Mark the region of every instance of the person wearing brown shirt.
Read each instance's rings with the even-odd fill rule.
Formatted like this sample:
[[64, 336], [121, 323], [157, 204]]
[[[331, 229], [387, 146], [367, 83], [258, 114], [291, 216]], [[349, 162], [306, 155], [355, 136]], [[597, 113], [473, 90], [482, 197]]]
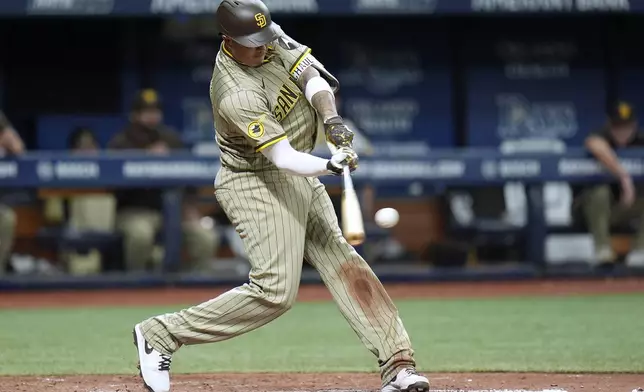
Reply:
[[[610, 241], [610, 227], [637, 217], [641, 222], [644, 218], [644, 188], [634, 184], [630, 174], [626, 171], [615, 154], [617, 150], [632, 148], [644, 148], [644, 134], [639, 130], [638, 121], [634, 108], [627, 102], [619, 102], [609, 111], [607, 124], [588, 136], [585, 142], [586, 149], [615, 177], [615, 182], [611, 184], [600, 184], [575, 189], [579, 195], [576, 205], [580, 208], [585, 218], [594, 241], [596, 263], [612, 263], [615, 258]], [[631, 267], [644, 267], [644, 221], [640, 226], [633, 243], [632, 250], [626, 260], [626, 264]]]
[[[124, 235], [124, 251], [125, 265], [128, 271], [143, 271], [151, 264], [157, 264], [160, 258], [155, 257], [155, 236], [162, 225], [162, 201], [160, 189], [142, 188], [118, 189], [115, 193], [117, 201], [117, 211], [116, 226]], [[163, 124], [163, 115], [161, 102], [156, 91], [147, 88], [138, 94], [133, 104], [129, 124], [108, 143], [108, 150], [144, 150], [151, 154], [166, 155], [172, 150], [183, 149], [184, 145], [175, 131]], [[194, 270], [206, 270], [215, 253], [218, 238], [213, 230], [204, 228], [200, 223], [200, 214], [191, 205], [184, 205], [183, 235], [190, 260], [190, 268]]]

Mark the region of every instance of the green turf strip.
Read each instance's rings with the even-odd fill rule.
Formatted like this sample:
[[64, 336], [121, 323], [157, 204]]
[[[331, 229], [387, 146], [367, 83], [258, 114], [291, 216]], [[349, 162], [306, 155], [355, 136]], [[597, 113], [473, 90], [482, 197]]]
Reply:
[[[417, 353], [419, 369], [425, 371], [541, 371], [574, 372], [644, 372], [644, 294], [588, 297], [463, 300], [422, 300], [397, 302]], [[36, 374], [135, 373], [135, 350], [131, 340], [131, 326], [142, 318], [174, 310], [181, 307], [157, 307], [153, 308], [104, 308], [25, 310], [0, 310], [0, 374]], [[363, 347], [333, 303], [298, 303], [293, 310], [264, 328], [225, 342], [182, 348], [174, 357], [173, 372], [257, 372], [376, 371], [375, 359]]]

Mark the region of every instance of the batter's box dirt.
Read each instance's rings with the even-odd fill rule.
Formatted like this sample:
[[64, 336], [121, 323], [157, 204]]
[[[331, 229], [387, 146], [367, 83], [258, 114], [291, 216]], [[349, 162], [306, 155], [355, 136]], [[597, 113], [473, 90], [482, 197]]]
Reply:
[[[596, 374], [592, 375], [513, 373], [458, 373], [456, 374], [428, 374], [431, 384], [432, 392], [629, 392], [643, 385], [642, 375], [632, 374]], [[322, 392], [377, 392], [380, 388], [377, 374], [361, 373], [338, 374], [326, 373], [313, 374], [217, 373], [201, 375], [172, 375], [172, 392]], [[48, 377], [8, 376], [0, 377], [0, 392], [146, 392], [138, 376], [99, 375], [91, 376], [75, 376], [52, 376]]]
[[[522, 390], [495, 390], [461, 390], [463, 389], [455, 390], [442, 390], [431, 389], [427, 392], [566, 392], [568, 391], [557, 389], [552, 389], [536, 391]], [[350, 390], [334, 389], [329, 390], [309, 391], [269, 391], [272, 392], [378, 392], [378, 390]]]

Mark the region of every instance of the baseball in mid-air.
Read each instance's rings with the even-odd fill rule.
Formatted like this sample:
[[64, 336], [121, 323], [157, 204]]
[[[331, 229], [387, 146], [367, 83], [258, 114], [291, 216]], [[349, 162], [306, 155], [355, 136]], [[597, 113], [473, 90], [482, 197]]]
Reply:
[[382, 228], [392, 228], [398, 223], [399, 219], [399, 214], [397, 210], [393, 208], [382, 208], [376, 212], [375, 217], [375, 221], [378, 226]]

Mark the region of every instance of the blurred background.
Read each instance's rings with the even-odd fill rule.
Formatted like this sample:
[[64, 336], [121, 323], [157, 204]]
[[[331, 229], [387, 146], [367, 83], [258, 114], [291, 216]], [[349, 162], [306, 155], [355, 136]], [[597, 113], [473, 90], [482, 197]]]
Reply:
[[[212, 19], [219, 0], [3, 0], [0, 5], [0, 108], [5, 115], [1, 143], [5, 153], [0, 169], [0, 258], [0, 288], [82, 283], [81, 278], [108, 285], [154, 283], [177, 279], [182, 282], [245, 281], [249, 269], [241, 242], [214, 198], [212, 186], [218, 163], [208, 88], [212, 67], [220, 42]], [[563, 155], [580, 151], [588, 134], [604, 126], [613, 103], [624, 99], [634, 111], [644, 106], [643, 0], [512, 1], [497, 0], [265, 0], [275, 19], [291, 37], [311, 47], [315, 56], [340, 80], [339, 108], [358, 134], [357, 150], [367, 163], [422, 162], [432, 157], [531, 152]], [[615, 257], [600, 256], [586, 224], [573, 213], [574, 187], [562, 180], [538, 186], [540, 202], [532, 201], [523, 183], [420, 180], [404, 175], [404, 165], [387, 181], [380, 181], [376, 171], [367, 169], [358, 179], [368, 239], [360, 251], [384, 280], [535, 276], [541, 274], [636, 274], [641, 263], [628, 259], [639, 224], [636, 214], [610, 232]], [[161, 160], [180, 154], [182, 161], [171, 167], [172, 180], [148, 167], [116, 187], [112, 179], [132, 172], [116, 158], [122, 149], [138, 149], [138, 154]], [[381, 207], [394, 207], [401, 213], [400, 223], [390, 231], [375, 227], [372, 215]], [[161, 130], [173, 135], [170, 142], [154, 146], [137, 136], [143, 128]], [[340, 183], [329, 180], [328, 189], [339, 209]], [[536, 232], [530, 217], [545, 216], [545, 225]], [[183, 170], [196, 177], [182, 186]], [[307, 268], [304, 279], [317, 279]], [[23, 174], [22, 164], [34, 173]]]

